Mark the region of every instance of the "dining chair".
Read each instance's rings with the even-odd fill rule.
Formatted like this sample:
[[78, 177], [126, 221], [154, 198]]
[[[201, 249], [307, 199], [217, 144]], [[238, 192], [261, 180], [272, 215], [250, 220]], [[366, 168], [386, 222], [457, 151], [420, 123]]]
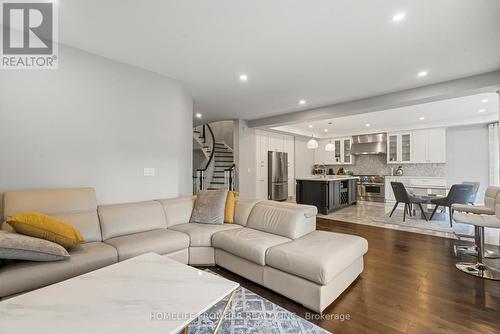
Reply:
[[469, 203], [470, 197], [474, 186], [467, 184], [454, 184], [451, 188], [446, 197], [434, 199], [431, 200], [431, 204], [434, 204], [435, 206], [429, 219], [432, 220], [437, 210], [441, 206], [448, 207], [449, 211], [449, 215], [450, 227], [454, 226], [453, 225], [453, 211], [452, 204], [465, 204]]
[[426, 200], [415, 196], [410, 195], [407, 191], [403, 183], [399, 182], [391, 182], [391, 186], [396, 200], [396, 202], [389, 216], [391, 218], [399, 203], [404, 203], [405, 205], [403, 217], [403, 222], [405, 222], [406, 216], [407, 211], [411, 217], [412, 205], [415, 204], [419, 206], [423, 216], [427, 222], [428, 220], [422, 207], [422, 203], [426, 203]]
[[474, 205], [480, 186], [480, 182], [475, 182], [465, 181], [461, 183], [464, 184], [472, 185], [473, 189], [472, 188], [472, 193], [470, 197], [469, 202], [470, 204]]

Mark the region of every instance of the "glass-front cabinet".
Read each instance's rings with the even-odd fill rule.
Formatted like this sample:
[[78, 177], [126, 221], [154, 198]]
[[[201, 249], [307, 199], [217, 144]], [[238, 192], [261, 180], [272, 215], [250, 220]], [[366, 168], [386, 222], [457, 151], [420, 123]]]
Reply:
[[411, 133], [388, 133], [387, 150], [387, 163], [410, 163], [412, 156], [412, 138]]
[[387, 156], [388, 162], [397, 162], [398, 159], [397, 154], [397, 146], [398, 136], [394, 134], [388, 136], [388, 141]]
[[341, 142], [343, 142], [339, 139], [335, 140], [334, 141], [335, 150], [334, 153], [335, 159], [335, 163], [338, 164], [342, 163], [341, 146]]
[[347, 138], [349, 139], [344, 139], [343, 143], [344, 149], [343, 155], [345, 164], [350, 164], [352, 159], [351, 152], [351, 139]]
[[[317, 150], [321, 150], [320, 152], [316, 152], [315, 156], [321, 157], [322, 160], [321, 163], [327, 165], [348, 165], [353, 163], [353, 158], [351, 154], [351, 149], [352, 139], [350, 136], [345, 138], [325, 139], [320, 141], [320, 144]], [[334, 151], [325, 151], [325, 145], [331, 142], [334, 146]], [[316, 163], [318, 163], [318, 159], [315, 159]]]

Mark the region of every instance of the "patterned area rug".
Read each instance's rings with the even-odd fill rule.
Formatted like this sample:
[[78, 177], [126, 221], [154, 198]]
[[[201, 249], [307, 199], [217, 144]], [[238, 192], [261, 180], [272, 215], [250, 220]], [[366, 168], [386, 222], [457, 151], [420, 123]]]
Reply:
[[377, 218], [373, 219], [374, 222], [394, 225], [404, 229], [412, 228], [428, 230], [436, 232], [446, 233], [454, 235], [461, 235], [474, 236], [474, 228], [470, 225], [462, 224], [454, 222], [452, 227], [450, 227], [448, 213], [443, 213], [438, 215], [431, 221], [427, 221], [419, 216], [418, 215], [412, 216], [406, 216], [406, 221], [403, 223], [403, 213], [397, 210], [392, 217], [389, 217], [389, 213]]
[[[313, 334], [328, 334], [329, 332], [294, 314], [258, 295], [242, 287], [239, 287], [227, 312], [220, 329], [218, 333], [225, 334], [259, 334], [263, 333], [284, 334], [300, 334], [304, 333]], [[227, 301], [227, 298], [217, 304], [211, 309], [203, 314], [190, 324], [189, 329], [189, 334], [207, 334], [212, 333]], [[208, 271], [215, 274], [213, 271], [207, 270]]]

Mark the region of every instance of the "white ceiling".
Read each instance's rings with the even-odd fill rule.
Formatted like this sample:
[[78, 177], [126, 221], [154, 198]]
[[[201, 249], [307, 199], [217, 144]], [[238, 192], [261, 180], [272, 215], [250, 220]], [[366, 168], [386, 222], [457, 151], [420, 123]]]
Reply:
[[[330, 138], [399, 130], [408, 130], [441, 126], [456, 126], [470, 124], [484, 123], [498, 121], [499, 99], [497, 93], [488, 93], [416, 105], [375, 112], [360, 114], [344, 117], [277, 127], [272, 127], [273, 130], [306, 136], [313, 135], [318, 138]], [[365, 124], [370, 124], [369, 128]], [[425, 118], [420, 120], [421, 116]]]
[[[235, 118], [252, 119], [331, 104], [434, 83], [494, 70], [500, 68], [500, 1], [486, 0], [379, 0], [375, 1], [363, 0], [213, 0], [209, 1], [189, 0], [59, 0], [60, 39], [62, 43], [180, 80], [195, 100], [195, 108], [209, 120]], [[397, 23], [392, 22], [392, 15], [402, 11], [407, 12], [406, 19]], [[245, 83], [239, 82], [238, 76], [245, 72], [250, 79]], [[429, 76], [417, 79], [416, 73], [427, 69]], [[298, 100], [305, 98], [309, 103], [299, 107]]]

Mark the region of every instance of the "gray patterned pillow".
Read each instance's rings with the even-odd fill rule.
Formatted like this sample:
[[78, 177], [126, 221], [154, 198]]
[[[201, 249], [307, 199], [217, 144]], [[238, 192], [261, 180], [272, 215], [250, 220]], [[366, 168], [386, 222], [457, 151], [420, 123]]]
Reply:
[[12, 233], [4, 231], [0, 231], [0, 259], [22, 260], [37, 261], [54, 261], [63, 260], [70, 257], [69, 253], [67, 252], [65, 248], [55, 243], [42, 239], [31, 237], [16, 233]]
[[197, 197], [193, 211], [190, 219], [190, 223], [215, 224], [224, 224], [224, 217], [225, 205], [227, 194], [227, 190], [210, 190], [208, 191], [200, 191], [197, 195]]

